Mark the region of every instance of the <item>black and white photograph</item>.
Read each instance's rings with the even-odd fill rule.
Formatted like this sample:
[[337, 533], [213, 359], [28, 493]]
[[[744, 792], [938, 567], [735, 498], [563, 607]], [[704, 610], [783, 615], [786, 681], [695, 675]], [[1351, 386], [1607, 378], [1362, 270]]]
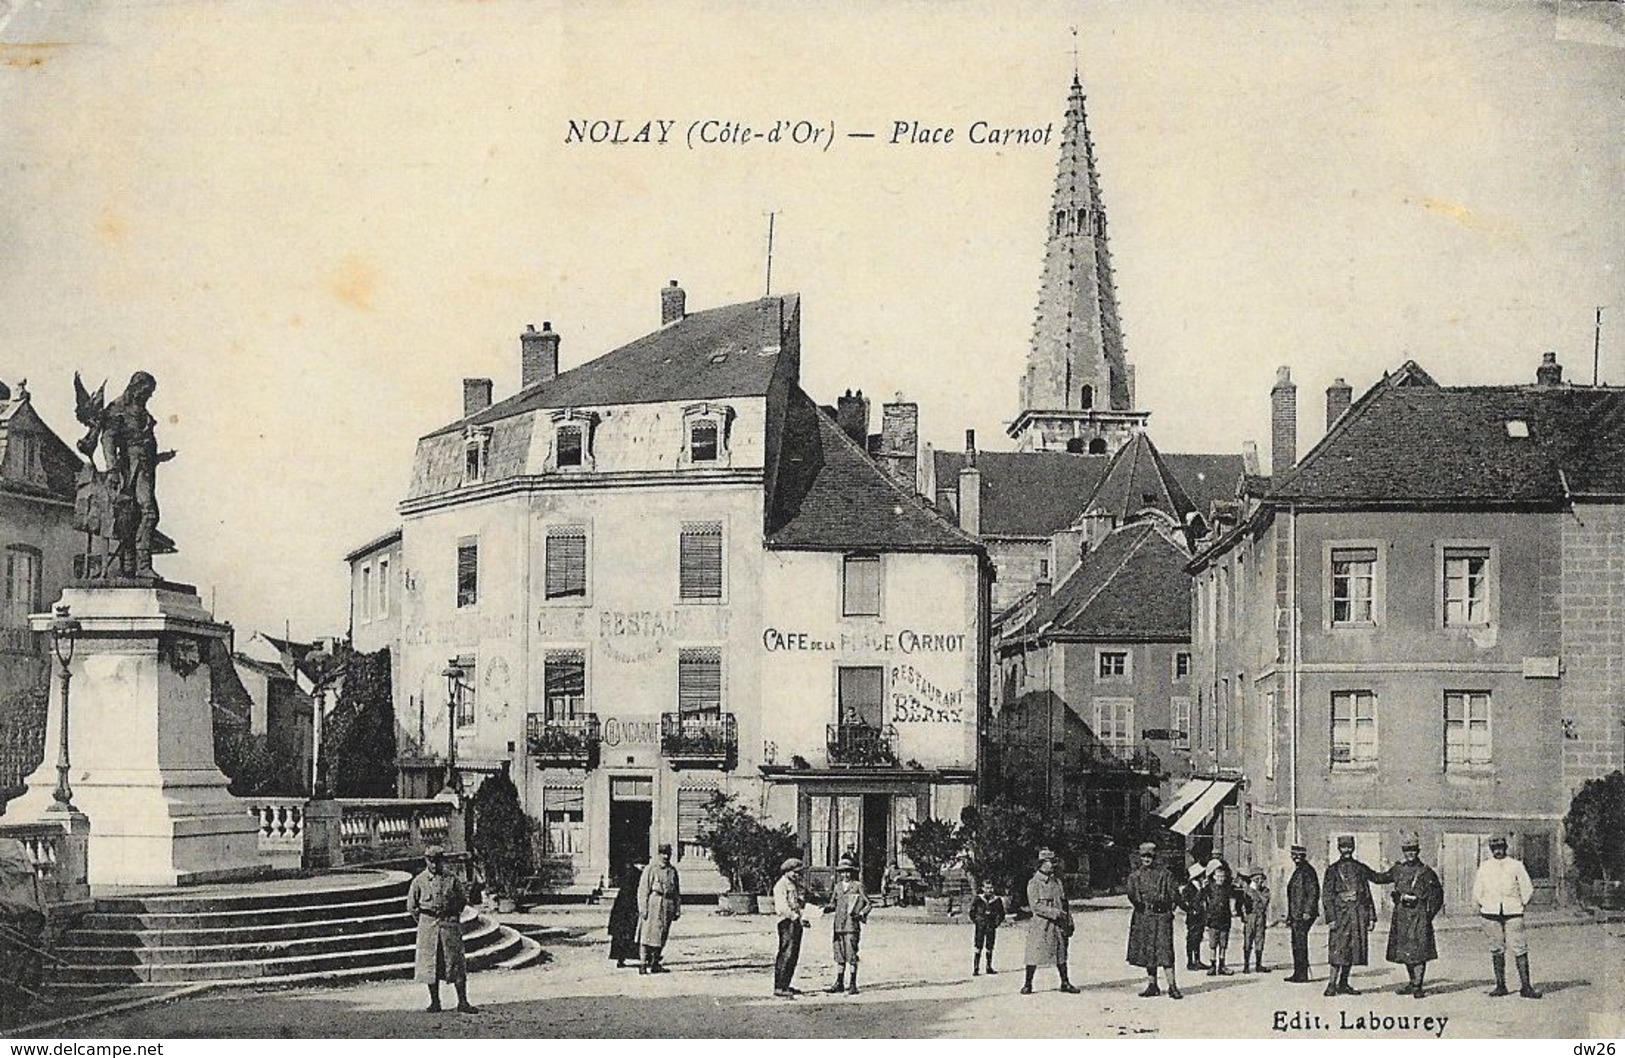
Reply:
[[186, 1041], [548, 1039], [1257, 1041], [1294, 1051], [1323, 1042], [1550, 1040], [1566, 1054], [1609, 1056], [1625, 1033], [1625, 7], [1621, 0], [1135, 0], [787, 3], [522, 0], [0, 0], [0, 1037], [186, 1048]]

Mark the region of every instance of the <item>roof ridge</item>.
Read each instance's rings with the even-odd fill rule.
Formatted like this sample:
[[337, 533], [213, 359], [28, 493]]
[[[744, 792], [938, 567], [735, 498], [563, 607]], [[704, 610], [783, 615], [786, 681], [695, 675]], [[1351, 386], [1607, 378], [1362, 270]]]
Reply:
[[938, 521], [946, 528], [966, 542], [985, 548], [981, 540], [965, 531], [930, 504], [914, 489], [906, 489], [881, 468], [865, 450], [857, 444], [837, 422], [823, 410], [811, 396], [796, 382], [794, 390], [811, 405], [815, 414], [832, 427], [834, 432], [844, 444], [861, 457], [864, 462], [885, 484], [892, 492], [910, 502], [922, 513]]

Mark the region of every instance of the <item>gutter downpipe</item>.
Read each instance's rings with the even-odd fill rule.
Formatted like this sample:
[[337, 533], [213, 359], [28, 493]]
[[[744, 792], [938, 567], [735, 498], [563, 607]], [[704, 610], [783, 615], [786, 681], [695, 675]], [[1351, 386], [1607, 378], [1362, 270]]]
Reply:
[[1299, 741], [1301, 685], [1300, 651], [1301, 647], [1301, 611], [1299, 602], [1297, 510], [1295, 505], [1289, 505], [1288, 513], [1290, 539], [1289, 550], [1290, 614], [1290, 653], [1291, 705], [1289, 822], [1292, 844], [1303, 844], [1299, 828]]

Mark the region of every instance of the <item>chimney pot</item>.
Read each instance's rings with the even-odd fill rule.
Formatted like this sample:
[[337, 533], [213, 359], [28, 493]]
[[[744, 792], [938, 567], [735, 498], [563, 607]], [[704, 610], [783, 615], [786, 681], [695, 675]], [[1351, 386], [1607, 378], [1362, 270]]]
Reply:
[[664, 326], [686, 317], [686, 292], [681, 288], [676, 279], [671, 279], [667, 287], [661, 289], [661, 321]]
[[1276, 381], [1271, 392], [1271, 475], [1281, 475], [1296, 464], [1296, 385], [1292, 382], [1289, 367], [1283, 366], [1278, 369]]
[[1557, 361], [1557, 354], [1551, 350], [1542, 354], [1542, 358], [1536, 374], [1537, 384], [1543, 386], [1557, 386], [1562, 384], [1562, 367]]
[[847, 389], [844, 394], [837, 399], [837, 409], [836, 420], [841, 429], [860, 447], [867, 450], [870, 404], [859, 389], [855, 395], [851, 389]]
[[1339, 376], [1326, 391], [1326, 429], [1329, 431], [1337, 420], [1348, 410], [1352, 401], [1352, 389], [1344, 379]]
[[919, 409], [918, 404], [906, 401], [899, 392], [896, 399], [883, 405], [880, 438], [879, 462], [882, 468], [899, 484], [913, 492], [918, 490], [918, 431]]
[[527, 324], [525, 332], [521, 336], [521, 388], [527, 388], [555, 377], [558, 373], [558, 357], [560, 336], [552, 330], [551, 321], [545, 321], [539, 333], [532, 324]]

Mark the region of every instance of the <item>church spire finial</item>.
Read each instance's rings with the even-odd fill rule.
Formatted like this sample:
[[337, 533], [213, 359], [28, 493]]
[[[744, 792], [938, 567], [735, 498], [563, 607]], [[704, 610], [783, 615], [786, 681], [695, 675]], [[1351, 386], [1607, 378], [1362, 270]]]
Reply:
[[1070, 29], [1072, 38], [1073, 82], [1073, 87], [1081, 87], [1079, 60], [1078, 37], [1078, 27], [1074, 24]]

